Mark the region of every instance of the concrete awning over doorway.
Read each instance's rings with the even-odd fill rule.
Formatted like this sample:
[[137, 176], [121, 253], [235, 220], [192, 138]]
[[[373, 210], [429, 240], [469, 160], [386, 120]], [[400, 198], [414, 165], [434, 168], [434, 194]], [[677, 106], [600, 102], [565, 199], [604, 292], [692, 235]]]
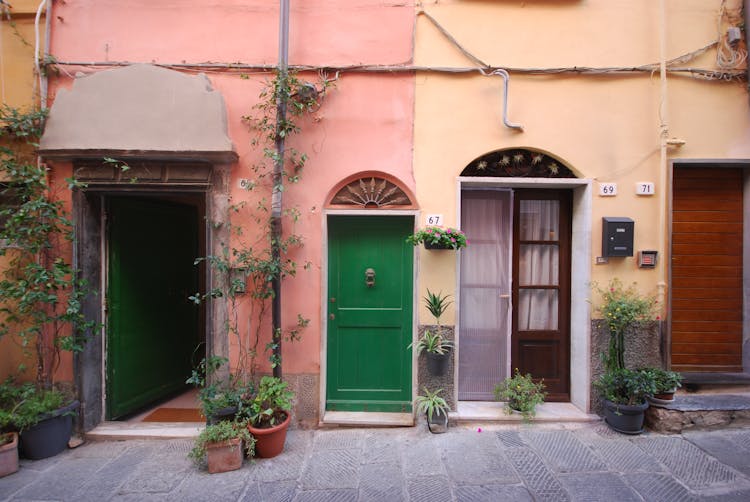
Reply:
[[237, 155], [227, 133], [226, 111], [223, 96], [214, 89], [205, 74], [191, 75], [147, 64], [136, 64], [127, 67], [103, 71], [76, 79], [71, 89], [59, 89], [51, 109], [40, 145], [40, 153], [46, 158], [54, 159], [95, 158], [103, 156], [201, 160], [224, 163], [237, 161]]

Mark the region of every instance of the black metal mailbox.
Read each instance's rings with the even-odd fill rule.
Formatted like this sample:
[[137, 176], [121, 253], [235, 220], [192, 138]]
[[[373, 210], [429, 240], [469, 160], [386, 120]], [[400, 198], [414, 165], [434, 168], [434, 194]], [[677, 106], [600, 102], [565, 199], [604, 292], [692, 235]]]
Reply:
[[624, 217], [602, 217], [602, 256], [607, 257], [622, 257], [633, 256], [634, 226], [634, 220]]

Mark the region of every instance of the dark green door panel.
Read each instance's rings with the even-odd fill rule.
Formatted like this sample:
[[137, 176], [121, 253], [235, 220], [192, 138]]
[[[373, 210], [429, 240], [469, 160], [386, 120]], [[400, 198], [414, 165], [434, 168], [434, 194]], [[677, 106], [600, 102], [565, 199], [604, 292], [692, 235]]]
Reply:
[[198, 255], [198, 216], [195, 207], [168, 202], [128, 198], [111, 198], [109, 202], [107, 219], [109, 234], [107, 317], [107, 418], [115, 419], [182, 388], [191, 370], [191, 355], [199, 340], [198, 308], [187, 297], [198, 289], [198, 268], [192, 264]]
[[[326, 409], [331, 410], [376, 411], [411, 411], [411, 350], [407, 348], [412, 339], [413, 265], [413, 247], [404, 241], [413, 230], [413, 218], [397, 216], [360, 217], [355, 216], [328, 216], [329, 238], [328, 313]], [[374, 286], [367, 286], [366, 269], [375, 271]]]

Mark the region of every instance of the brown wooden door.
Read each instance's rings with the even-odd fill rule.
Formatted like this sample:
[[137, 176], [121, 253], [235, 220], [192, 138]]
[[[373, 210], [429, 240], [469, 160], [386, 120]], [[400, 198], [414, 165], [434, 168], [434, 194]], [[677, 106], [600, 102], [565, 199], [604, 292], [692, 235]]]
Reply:
[[517, 190], [515, 194], [514, 208], [513, 277], [512, 300], [513, 306], [511, 344], [512, 369], [518, 368], [521, 373], [544, 379], [550, 401], [569, 401], [569, 344], [571, 196], [569, 191], [547, 190]]
[[673, 369], [681, 371], [706, 371], [729, 372], [742, 371], [743, 225], [743, 171], [735, 168], [694, 168], [676, 167], [674, 172], [672, 242], [671, 337], [671, 361]]

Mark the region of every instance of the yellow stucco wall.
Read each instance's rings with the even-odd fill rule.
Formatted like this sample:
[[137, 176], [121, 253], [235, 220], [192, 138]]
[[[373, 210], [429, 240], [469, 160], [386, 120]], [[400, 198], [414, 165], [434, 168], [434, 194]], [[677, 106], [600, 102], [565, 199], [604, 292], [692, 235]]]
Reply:
[[[457, 225], [458, 204], [457, 176], [471, 160], [496, 149], [526, 147], [545, 151], [565, 161], [578, 177], [591, 180], [593, 189], [590, 279], [603, 283], [616, 276], [625, 282], [636, 281], [644, 292], [656, 292], [659, 285], [665, 286], [667, 229], [659, 214], [667, 205], [667, 187], [662, 182], [663, 171], [673, 159], [745, 159], [750, 157], [750, 121], [746, 83], [699, 79], [668, 74], [665, 95], [658, 72], [624, 72], [584, 75], [571, 72], [532, 75], [512, 70], [516, 68], [628, 67], [659, 63], [662, 28], [658, 0], [601, 0], [545, 2], [523, 1], [487, 2], [444, 0], [423, 2], [421, 8], [443, 26], [461, 46], [488, 65], [510, 69], [508, 120], [524, 125], [523, 133], [502, 126], [502, 79], [473, 73], [459, 74], [419, 72], [416, 80], [415, 155], [414, 167], [418, 201], [423, 214], [443, 213], [448, 225]], [[665, 6], [666, 60], [690, 53], [717, 41], [720, 0], [667, 0]], [[594, 258], [601, 255], [601, 217], [622, 216], [635, 220], [634, 250], [658, 249], [660, 263], [656, 270], [638, 269], [635, 256], [597, 265]], [[417, 14], [415, 65], [431, 67], [472, 67], [477, 66], [440, 32], [426, 15]], [[456, 293], [455, 259], [420, 251], [419, 291], [434, 290]], [[705, 53], [672, 66], [716, 69], [716, 48], [709, 48]], [[666, 163], [660, 156], [662, 118], [667, 129], [666, 137], [686, 140], [683, 147], [668, 146]], [[636, 196], [635, 183], [646, 180], [655, 183], [655, 196]], [[599, 183], [617, 183], [617, 197], [599, 197]], [[742, 4], [729, 0], [727, 9]], [[422, 309], [420, 321], [430, 316]]]
[[[34, 67], [34, 46], [35, 37], [34, 28], [35, 16], [39, 2], [30, 0], [14, 0], [8, 17], [4, 11], [0, 24], [0, 98], [2, 104], [26, 110], [35, 103], [38, 91], [35, 86]], [[6, 337], [0, 339], [0, 380], [8, 375], [16, 373], [20, 364], [24, 362], [23, 352], [17, 340]], [[40, 19], [40, 45], [44, 43], [45, 19], [43, 14]], [[28, 378], [34, 378], [32, 366], [25, 375]], [[6, 264], [7, 258], [3, 257], [0, 261], [0, 271]]]

